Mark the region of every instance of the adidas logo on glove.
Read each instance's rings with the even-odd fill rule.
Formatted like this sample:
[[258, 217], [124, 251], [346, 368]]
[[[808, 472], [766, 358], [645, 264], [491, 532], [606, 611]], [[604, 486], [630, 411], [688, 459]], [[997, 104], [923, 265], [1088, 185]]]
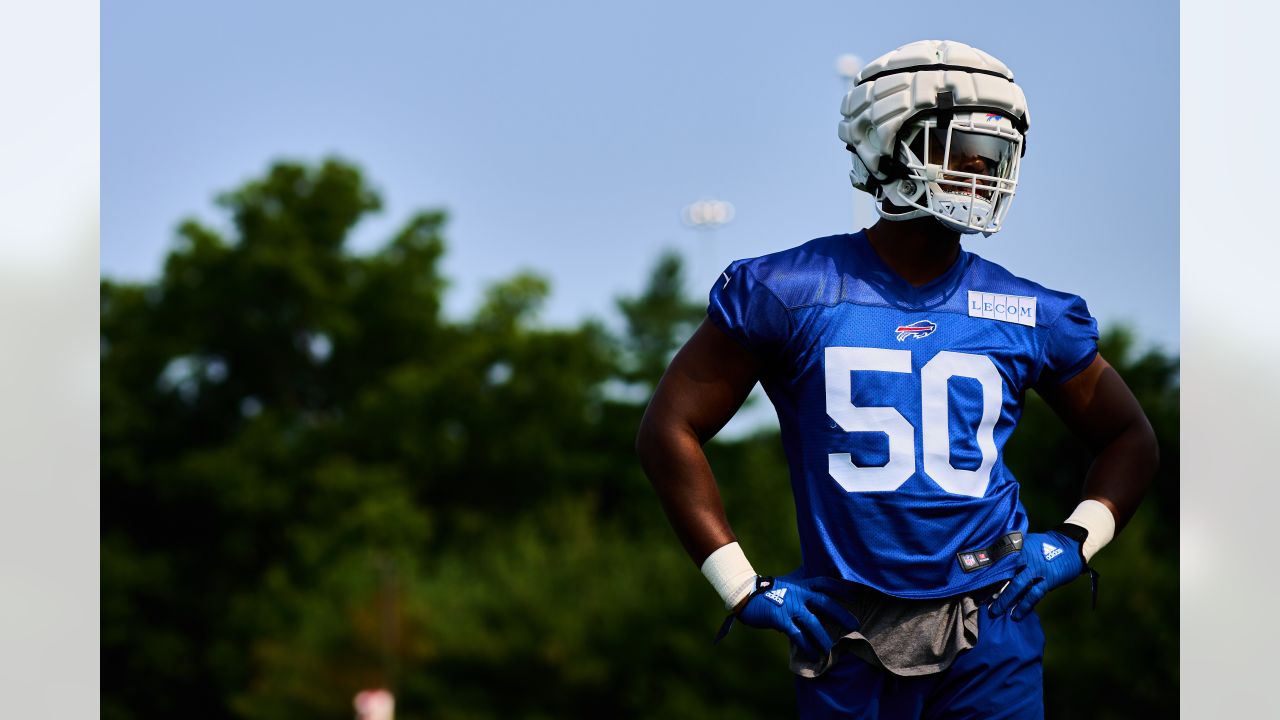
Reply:
[[1047, 543], [1042, 543], [1042, 549], [1044, 557], [1046, 561], [1051, 561], [1063, 552], [1062, 548], [1057, 547]]
[[779, 589], [771, 590], [765, 593], [765, 597], [780, 606], [783, 605], [786, 592], [787, 592], [787, 588], [784, 587]]

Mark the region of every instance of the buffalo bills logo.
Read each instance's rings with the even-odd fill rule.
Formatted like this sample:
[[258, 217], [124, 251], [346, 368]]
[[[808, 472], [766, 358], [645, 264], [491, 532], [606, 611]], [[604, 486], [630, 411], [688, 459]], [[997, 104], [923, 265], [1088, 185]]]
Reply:
[[1003, 119], [1003, 116], [998, 114], [992, 114], [990, 113], [986, 115], [986, 121], [991, 122], [997, 122]]
[[935, 323], [928, 320], [923, 320], [907, 325], [901, 325], [896, 328], [898, 342], [904, 341], [908, 338], [923, 338], [933, 333], [937, 327]]

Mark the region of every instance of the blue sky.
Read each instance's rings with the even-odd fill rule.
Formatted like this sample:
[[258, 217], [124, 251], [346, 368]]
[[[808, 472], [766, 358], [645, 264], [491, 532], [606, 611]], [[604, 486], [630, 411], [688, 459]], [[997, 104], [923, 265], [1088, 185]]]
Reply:
[[[569, 324], [589, 315], [612, 318], [611, 299], [636, 290], [662, 248], [679, 248], [691, 262], [691, 291], [702, 295], [726, 263], [872, 223], [873, 209], [848, 183], [849, 158], [835, 134], [844, 82], [834, 72], [837, 55], [855, 52], [865, 61], [914, 39], [951, 38], [978, 46], [1008, 63], [1028, 96], [1032, 124], [1019, 192], [1004, 230], [992, 238], [966, 238], [965, 247], [1045, 285], [1083, 295], [1103, 326], [1123, 320], [1146, 342], [1178, 350], [1178, 3], [965, 4], [945, 3], [547, 3], [271, 2], [167, 3], [148, 0], [102, 5], [102, 273], [113, 278], [144, 279], [157, 275], [179, 219], [192, 215], [217, 226], [226, 223], [210, 200], [283, 158], [311, 161], [335, 154], [359, 164], [384, 197], [385, 209], [356, 230], [355, 249], [376, 248], [417, 208], [449, 210], [447, 272], [454, 281], [447, 306], [454, 315], [469, 312], [485, 285], [521, 269], [534, 269], [553, 280], [544, 321]], [[736, 219], [709, 238], [682, 226], [679, 213], [687, 203], [710, 196], [734, 202]]]

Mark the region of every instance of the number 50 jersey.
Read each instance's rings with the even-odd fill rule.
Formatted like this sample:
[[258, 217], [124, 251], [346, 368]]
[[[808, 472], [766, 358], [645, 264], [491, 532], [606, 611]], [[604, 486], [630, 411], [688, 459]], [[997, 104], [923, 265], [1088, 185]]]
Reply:
[[1082, 298], [1044, 288], [964, 250], [949, 271], [922, 287], [911, 287], [879, 258], [863, 233], [820, 238], [790, 250], [732, 263], [710, 291], [709, 318], [748, 349], [763, 363], [762, 385], [777, 410], [795, 498], [805, 575], [840, 577], [903, 598], [935, 598], [959, 594], [1012, 576], [1016, 555], [981, 556], [1012, 531], [1026, 532], [1027, 519], [1018, 497], [1018, 483], [1003, 463], [1003, 448], [1020, 417], [1025, 390], [1064, 382], [1088, 366], [1096, 354], [1097, 328]]

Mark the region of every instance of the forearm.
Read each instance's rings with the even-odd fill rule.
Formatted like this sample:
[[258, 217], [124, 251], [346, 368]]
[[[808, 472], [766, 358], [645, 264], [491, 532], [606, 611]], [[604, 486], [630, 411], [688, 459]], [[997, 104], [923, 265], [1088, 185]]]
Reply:
[[1124, 430], [1099, 449], [1086, 476], [1083, 492], [1084, 499], [1096, 500], [1108, 507], [1114, 517], [1117, 532], [1125, 526], [1135, 513], [1158, 467], [1159, 459], [1157, 442], [1152, 428], [1144, 415], [1139, 414]]
[[691, 428], [666, 428], [646, 415], [637, 438], [636, 447], [643, 469], [655, 489], [668, 520], [691, 559], [698, 567], [715, 550], [736, 540], [726, 517], [720, 493], [700, 441]]

